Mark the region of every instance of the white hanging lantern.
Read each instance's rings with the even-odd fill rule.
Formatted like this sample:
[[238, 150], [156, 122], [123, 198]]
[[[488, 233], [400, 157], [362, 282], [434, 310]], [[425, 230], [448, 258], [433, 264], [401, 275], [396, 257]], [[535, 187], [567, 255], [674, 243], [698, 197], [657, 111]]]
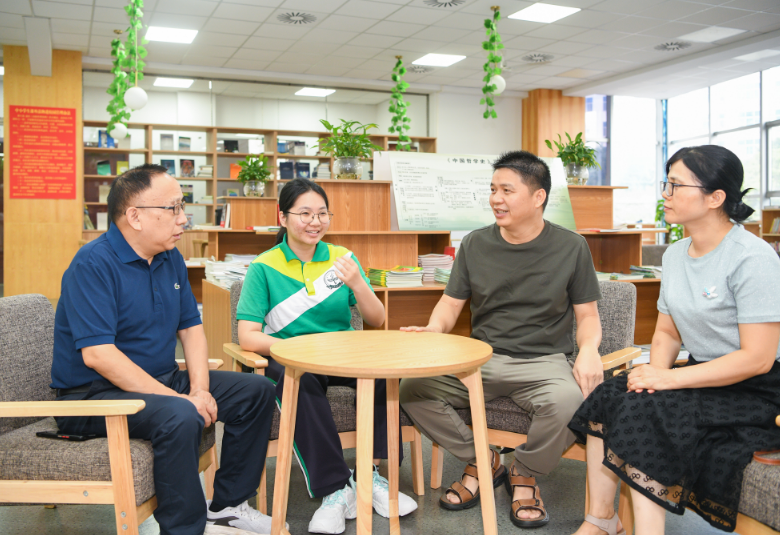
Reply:
[[134, 110], [142, 109], [148, 103], [148, 95], [141, 87], [136, 86], [128, 89], [124, 95], [124, 100], [128, 107]]
[[108, 133], [112, 138], [119, 140], [124, 139], [128, 133], [128, 129], [126, 125], [122, 123], [115, 123], [112, 128]]
[[495, 91], [493, 91], [493, 95], [500, 95], [506, 88], [506, 81], [503, 77], [499, 75], [495, 75], [490, 78], [491, 84], [494, 84], [496, 87]]

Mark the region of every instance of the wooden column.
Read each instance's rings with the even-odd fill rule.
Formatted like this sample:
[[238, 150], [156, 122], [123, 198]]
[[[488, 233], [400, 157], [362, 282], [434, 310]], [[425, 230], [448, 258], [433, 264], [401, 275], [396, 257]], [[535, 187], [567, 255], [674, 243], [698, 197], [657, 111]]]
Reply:
[[[83, 216], [83, 181], [79, 179], [83, 164], [82, 76], [81, 51], [53, 50], [51, 77], [31, 76], [27, 47], [3, 46], [4, 80], [4, 124], [5, 154], [9, 156], [12, 140], [9, 136], [9, 106], [31, 106], [76, 109], [76, 198], [71, 200], [25, 199], [10, 199], [10, 187], [4, 187], [4, 296], [31, 293], [41, 293], [54, 302], [59, 298], [62, 276], [78, 249], [81, 237]], [[11, 161], [6, 157], [4, 168], [4, 183], [8, 186]]]
[[585, 130], [585, 97], [564, 97], [561, 90], [537, 89], [529, 92], [529, 96], [522, 101], [522, 149], [543, 157], [553, 157], [558, 153], [547, 148], [544, 140], [557, 140], [558, 133], [565, 140], [565, 132], [569, 133], [573, 138], [576, 134]]

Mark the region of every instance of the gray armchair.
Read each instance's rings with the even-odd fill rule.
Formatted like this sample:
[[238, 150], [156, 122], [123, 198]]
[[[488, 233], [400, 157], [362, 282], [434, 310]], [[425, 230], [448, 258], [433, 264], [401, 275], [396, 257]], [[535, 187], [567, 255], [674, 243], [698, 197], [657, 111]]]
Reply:
[[[49, 387], [53, 352], [54, 312], [49, 301], [42, 294], [0, 298], [0, 331], [3, 335], [3, 342], [0, 346], [0, 503], [55, 504], [115, 504], [117, 532], [121, 534], [137, 534], [139, 524], [151, 515], [157, 505], [154, 488], [152, 447], [149, 441], [128, 438], [127, 416], [143, 410], [145, 405], [142, 400], [92, 401], [55, 401], [53, 392]], [[74, 442], [36, 437], [38, 431], [58, 431], [54, 416], [105, 416], [108, 436], [83, 442]], [[204, 430], [200, 446], [200, 471], [205, 471], [207, 497], [211, 498], [217, 465], [214, 426]], [[213, 361], [209, 367], [219, 366], [222, 361]]]

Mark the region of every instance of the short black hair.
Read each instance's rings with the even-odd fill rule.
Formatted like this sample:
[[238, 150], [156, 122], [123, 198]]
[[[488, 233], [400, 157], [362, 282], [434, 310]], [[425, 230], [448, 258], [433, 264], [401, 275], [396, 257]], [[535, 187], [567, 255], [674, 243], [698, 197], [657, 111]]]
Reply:
[[135, 197], [145, 191], [151, 188], [151, 181], [153, 177], [159, 174], [164, 174], [168, 172], [166, 167], [159, 165], [149, 163], [132, 168], [113, 180], [107, 200], [109, 222], [116, 222], [126, 211]]
[[692, 172], [707, 194], [711, 194], [717, 190], [723, 190], [727, 196], [721, 208], [730, 219], [740, 223], [746, 219], [755, 211], [741, 200], [752, 187], [741, 191], [744, 175], [742, 162], [733, 152], [723, 147], [715, 145], [704, 145], [699, 146], [681, 148], [670, 158], [666, 165], [666, 173], [668, 174], [673, 164], [680, 160]]
[[492, 166], [495, 172], [499, 169], [510, 169], [516, 172], [520, 177], [523, 183], [527, 186], [534, 192], [540, 189], [544, 190], [547, 195], [543, 204], [543, 210], [546, 208], [549, 198], [551, 187], [551, 176], [549, 168], [546, 163], [537, 156], [530, 152], [521, 150], [502, 153], [497, 160], [493, 162]]

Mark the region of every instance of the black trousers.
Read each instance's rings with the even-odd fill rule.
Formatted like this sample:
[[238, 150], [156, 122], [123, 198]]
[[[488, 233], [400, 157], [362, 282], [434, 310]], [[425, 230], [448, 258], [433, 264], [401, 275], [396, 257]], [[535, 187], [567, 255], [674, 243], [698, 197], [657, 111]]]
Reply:
[[[343, 457], [343, 451], [326, 393], [329, 386], [346, 386], [352, 388], [357, 388], [357, 379], [306, 373], [301, 376], [298, 397], [296, 423], [294, 438], [294, 453], [304, 474], [310, 497], [322, 497], [341, 489], [348, 483], [351, 473]], [[387, 428], [387, 404], [386, 383], [384, 379], [377, 379], [375, 383], [374, 418], [374, 431], [373, 436], [374, 458], [386, 459], [388, 447]], [[283, 393], [283, 380], [285, 368], [270, 357], [266, 357], [269, 363], [265, 374], [276, 383], [276, 391], [277, 403], [281, 404]], [[404, 459], [399, 424], [399, 441], [400, 461]]]
[[[205, 422], [190, 401], [179, 397], [124, 392], [105, 380], [94, 381], [89, 393], [61, 396], [57, 400], [92, 399], [142, 399], [147, 405], [141, 412], [127, 417], [130, 437], [151, 440], [154, 454], [154, 478], [158, 507], [153, 513], [163, 535], [202, 535], [206, 525], [207, 508], [198, 474], [198, 448]], [[222, 447], [222, 463], [215, 476], [214, 500], [227, 506], [236, 506], [255, 495], [265, 460], [274, 408], [274, 387], [271, 381], [261, 376], [220, 371], [210, 371], [210, 391], [217, 404], [219, 421], [225, 423]], [[65, 433], [106, 435], [105, 417], [65, 417], [56, 419], [60, 430]], [[175, 370], [156, 379], [178, 393], [187, 394], [191, 388], [187, 371]]]

